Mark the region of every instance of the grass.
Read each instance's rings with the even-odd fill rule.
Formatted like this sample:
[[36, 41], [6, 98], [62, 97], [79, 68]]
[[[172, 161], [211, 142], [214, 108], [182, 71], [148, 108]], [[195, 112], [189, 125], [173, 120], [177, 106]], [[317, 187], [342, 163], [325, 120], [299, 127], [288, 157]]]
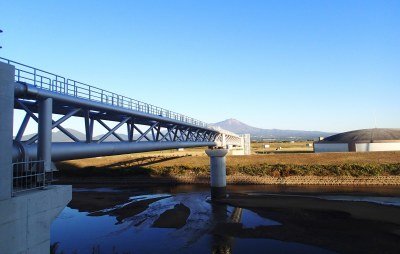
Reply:
[[[400, 163], [400, 150], [393, 152], [371, 152], [357, 153], [353, 152], [343, 153], [298, 153], [276, 154], [258, 154], [239, 156], [226, 156], [226, 165], [247, 165], [268, 163], [269, 164], [305, 164], [312, 165], [316, 164], [329, 165], [338, 165], [346, 163], [374, 163], [378, 164], [385, 163], [387, 164]], [[91, 166], [98, 167], [133, 166], [133, 165], [144, 166], [169, 166], [180, 165], [203, 166], [209, 165], [209, 156], [194, 156], [188, 152], [184, 153], [167, 155], [165, 154], [152, 154], [147, 156], [135, 154], [113, 156], [109, 156], [98, 158], [92, 158], [59, 162], [56, 164], [59, 169], [68, 168], [82, 168]]]
[[[329, 164], [325, 165], [319, 164], [279, 164], [258, 163], [260, 164], [236, 165], [226, 165], [226, 175], [272, 176], [277, 177], [300, 176], [309, 176], [313, 175], [318, 176], [361, 176], [400, 175], [400, 163], [389, 164], [363, 163], [365, 164], [355, 163], [347, 163], [336, 165]], [[180, 164], [171, 166], [160, 166], [150, 165], [146, 166], [134, 165], [120, 165], [109, 167], [97, 167], [91, 166], [82, 168], [66, 167], [57, 172], [54, 176], [81, 177], [110, 177], [133, 176], [143, 175], [152, 176], [178, 176], [193, 175], [210, 176], [210, 165], [194, 166], [186, 164]]]
[[[241, 174], [255, 176], [266, 176], [284, 177], [293, 175], [344, 176], [399, 175], [400, 161], [400, 151], [386, 152], [372, 152], [358, 153], [352, 152], [342, 153], [297, 153], [265, 154], [256, 154], [240, 156], [226, 156], [227, 175]], [[190, 174], [203, 175], [209, 175], [210, 169], [208, 156], [195, 156], [190, 148], [182, 152], [169, 151], [113, 156], [66, 161], [56, 163], [57, 168], [61, 171], [55, 173], [55, 177], [60, 176], [77, 176], [81, 177], [100, 176], [132, 176], [139, 175], [162, 176], [182, 176]], [[196, 148], [195, 152], [204, 152], [203, 148]], [[293, 143], [283, 143], [289, 146], [294, 146]]]
[[285, 164], [277, 164], [273, 165], [265, 164], [238, 166], [235, 167], [227, 166], [227, 175], [235, 174], [239, 173], [254, 176], [272, 176], [277, 177], [300, 176], [353, 176], [357, 177], [362, 176], [396, 175], [400, 175], [400, 163], [394, 164], [364, 164], [350, 163], [352, 164], [330, 165], [307, 165]]
[[[392, 164], [365, 164], [349, 163], [338, 165], [322, 165], [318, 164], [310, 165], [286, 164], [269, 164], [240, 165], [226, 165], [226, 171], [227, 175], [271, 176], [277, 177], [300, 176], [354, 176], [356, 177], [361, 176], [400, 175], [400, 163]], [[176, 166], [131, 166], [123, 167], [119, 166], [111, 168], [109, 167], [96, 167], [74, 168], [64, 169], [57, 172], [56, 176], [83, 177], [110, 177], [133, 176], [141, 175], [156, 176], [184, 176], [190, 174], [210, 176], [210, 166], [174, 165]]]
[[[306, 144], [314, 143], [313, 142], [313, 141], [297, 141], [293, 143], [287, 142], [274, 142], [270, 143], [266, 142], [251, 142], [251, 150], [253, 154], [262, 154], [263, 152], [269, 154], [274, 153], [272, 154], [290, 153], [295, 152], [299, 153], [304, 152], [312, 153], [313, 151], [313, 147], [307, 147]], [[262, 148], [263, 145], [270, 145], [270, 147], [268, 148]], [[275, 149], [281, 146], [281, 150], [277, 150]]]

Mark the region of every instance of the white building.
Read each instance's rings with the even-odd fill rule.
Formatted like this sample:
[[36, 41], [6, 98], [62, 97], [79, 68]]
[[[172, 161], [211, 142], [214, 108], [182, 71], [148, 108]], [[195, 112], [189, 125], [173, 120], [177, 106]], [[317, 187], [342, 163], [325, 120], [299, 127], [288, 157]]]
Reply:
[[337, 134], [323, 139], [314, 143], [314, 153], [335, 152], [356, 152], [379, 151], [400, 151], [400, 129], [375, 128], [373, 129], [368, 129], [358, 130]]

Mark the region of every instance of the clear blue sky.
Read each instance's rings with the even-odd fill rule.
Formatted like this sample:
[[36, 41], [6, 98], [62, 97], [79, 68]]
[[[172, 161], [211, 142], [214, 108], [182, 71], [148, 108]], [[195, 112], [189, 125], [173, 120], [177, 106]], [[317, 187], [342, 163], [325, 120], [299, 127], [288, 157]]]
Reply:
[[373, 109], [375, 109], [378, 127], [391, 128], [400, 128], [400, 1], [195, 1], [14, 1], [2, 1], [0, 11], [0, 28], [4, 31], [0, 36], [0, 56], [127, 96], [211, 123], [233, 118], [255, 127], [339, 132], [374, 127]]

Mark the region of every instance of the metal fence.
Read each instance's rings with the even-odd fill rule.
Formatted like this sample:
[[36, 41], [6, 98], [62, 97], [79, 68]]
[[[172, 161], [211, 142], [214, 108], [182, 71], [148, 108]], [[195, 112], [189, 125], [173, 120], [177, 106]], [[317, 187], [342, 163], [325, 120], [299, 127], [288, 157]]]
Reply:
[[13, 168], [12, 194], [16, 193], [34, 189], [40, 189], [38, 188], [44, 189], [46, 184], [45, 180], [44, 161], [40, 160], [41, 161], [30, 161], [16, 162], [12, 164]]
[[25, 82], [33, 85], [39, 88], [76, 97], [107, 104], [125, 108], [149, 114], [156, 115], [193, 124], [198, 126], [210, 128], [232, 135], [237, 135], [228, 131], [218, 128], [206, 123], [190, 117], [168, 110], [146, 103], [120, 95], [92, 86], [48, 72], [0, 57], [0, 60], [14, 65], [16, 69], [15, 74], [15, 81]]

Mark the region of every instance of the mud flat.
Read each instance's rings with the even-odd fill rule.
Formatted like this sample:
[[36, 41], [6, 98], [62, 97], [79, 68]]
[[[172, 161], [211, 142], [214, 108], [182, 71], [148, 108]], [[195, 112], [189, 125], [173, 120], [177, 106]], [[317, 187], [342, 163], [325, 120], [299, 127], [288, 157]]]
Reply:
[[232, 194], [227, 197], [214, 201], [216, 204], [244, 208], [252, 211], [260, 216], [273, 220], [282, 224], [275, 226], [259, 226], [255, 228], [244, 228], [238, 223], [218, 223], [210, 233], [220, 235], [243, 238], [267, 238], [291, 242], [298, 242], [315, 246], [340, 253], [397, 253], [400, 249], [400, 206], [384, 205], [366, 202], [327, 200], [311, 197], [284, 195], [262, 195]]
[[190, 210], [188, 207], [181, 203], [175, 205], [173, 209], [169, 209], [162, 213], [157, 220], [156, 219], [152, 227], [167, 228], [174, 228], [179, 229], [185, 226], [188, 218], [190, 214]]
[[[147, 210], [151, 204], [167, 197], [157, 197], [138, 201], [129, 203], [129, 193], [125, 192], [108, 192], [88, 191], [83, 192], [73, 192], [73, 200], [67, 205], [73, 209], [77, 209], [81, 212], [89, 212], [88, 216], [116, 215], [117, 224], [122, 222], [125, 219], [134, 216], [143, 212]], [[179, 219], [176, 220], [179, 222]]]

